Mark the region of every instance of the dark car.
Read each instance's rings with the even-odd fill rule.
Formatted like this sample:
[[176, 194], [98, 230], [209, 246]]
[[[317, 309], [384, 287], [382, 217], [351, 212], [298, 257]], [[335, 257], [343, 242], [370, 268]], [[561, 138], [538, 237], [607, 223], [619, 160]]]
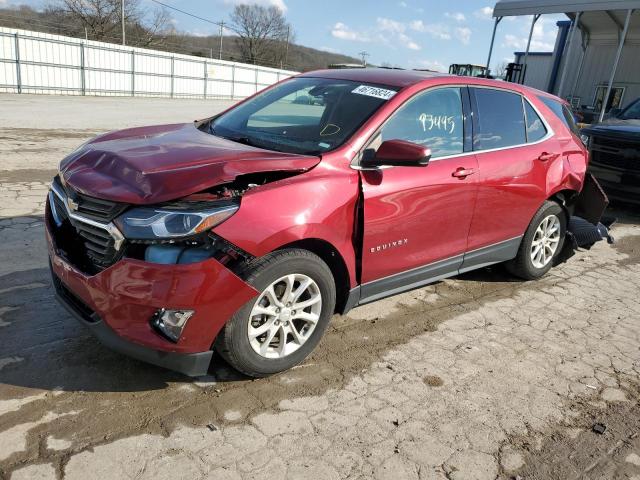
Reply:
[[587, 127], [582, 130], [582, 134], [589, 137], [589, 148], [591, 155], [591, 160], [589, 169], [598, 180], [610, 198], [616, 200], [633, 203], [640, 204], [640, 97], [619, 113], [598, 124]]

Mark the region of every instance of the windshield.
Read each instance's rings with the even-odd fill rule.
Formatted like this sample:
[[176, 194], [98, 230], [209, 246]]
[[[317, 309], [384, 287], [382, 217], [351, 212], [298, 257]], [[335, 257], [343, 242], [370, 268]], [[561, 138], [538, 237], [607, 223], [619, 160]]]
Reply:
[[640, 98], [626, 108], [619, 116], [620, 119], [640, 119]]
[[260, 94], [213, 120], [209, 126], [209, 133], [228, 139], [262, 148], [284, 152], [317, 155], [334, 149], [341, 145], [382, 105], [396, 93], [396, 88], [342, 80], [315, 78], [294, 78]]

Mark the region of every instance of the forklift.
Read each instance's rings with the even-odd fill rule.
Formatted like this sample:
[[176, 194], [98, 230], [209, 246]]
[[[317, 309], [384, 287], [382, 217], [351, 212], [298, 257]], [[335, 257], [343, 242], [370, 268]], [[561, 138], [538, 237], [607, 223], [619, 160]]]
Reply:
[[469, 64], [451, 64], [449, 68], [449, 73], [453, 75], [464, 76], [477, 77], [488, 78], [492, 78], [489, 74], [488, 70], [485, 66]]

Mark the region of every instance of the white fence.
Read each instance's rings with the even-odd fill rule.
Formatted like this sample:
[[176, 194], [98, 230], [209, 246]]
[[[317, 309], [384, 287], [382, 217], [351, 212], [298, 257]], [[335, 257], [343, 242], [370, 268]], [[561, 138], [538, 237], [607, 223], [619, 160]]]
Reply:
[[243, 98], [280, 80], [295, 74], [295, 72], [246, 64], [117, 45], [75, 38], [0, 27], [0, 92], [19, 93], [84, 95], [173, 97], [190, 98]]

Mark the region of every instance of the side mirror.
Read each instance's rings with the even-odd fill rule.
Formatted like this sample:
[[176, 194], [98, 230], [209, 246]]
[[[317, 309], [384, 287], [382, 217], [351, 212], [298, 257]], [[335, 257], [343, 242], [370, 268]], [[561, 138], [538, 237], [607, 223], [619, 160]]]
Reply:
[[378, 168], [384, 166], [397, 166], [420, 167], [427, 166], [431, 157], [431, 150], [427, 147], [414, 143], [402, 140], [389, 140], [383, 142], [380, 146], [377, 151], [366, 151], [361, 161], [362, 168]]

